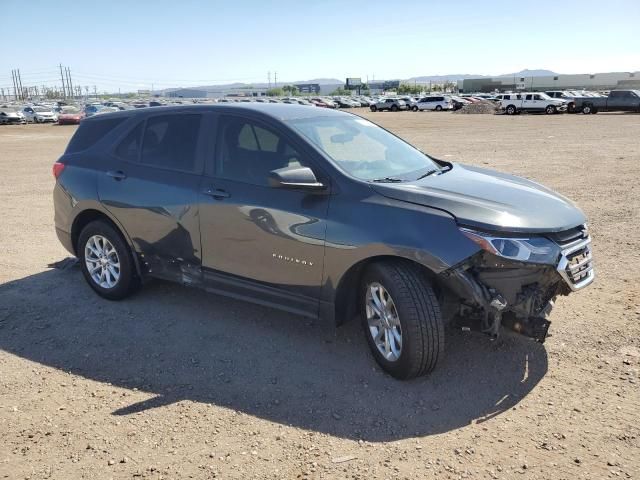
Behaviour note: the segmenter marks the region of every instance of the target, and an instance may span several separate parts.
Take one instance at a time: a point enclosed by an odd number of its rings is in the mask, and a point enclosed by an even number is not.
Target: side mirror
[[[307,167],[286,167],[271,171],[269,175],[269,186],[277,188],[303,189],[316,190],[323,190],[327,187],[318,181],[313,171]]]

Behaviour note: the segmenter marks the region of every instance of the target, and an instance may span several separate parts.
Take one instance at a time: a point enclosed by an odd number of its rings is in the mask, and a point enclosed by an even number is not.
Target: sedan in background
[[[26,123],[26,119],[24,115],[18,110],[11,108],[0,108],[0,124],[22,124]]]
[[[110,113],[119,111],[118,107],[106,107],[99,105],[95,105],[91,104],[86,106],[84,110],[85,117],[90,117],[96,115]]]
[[[23,108],[23,113],[25,117],[27,122],[40,123],[52,122],[55,123],[58,119],[56,114],[49,108],[42,106],[27,106]]]
[[[78,108],[73,106],[62,106],[60,112],[58,116],[58,124],[63,125],[74,125],[79,124],[82,119],[85,118],[85,113]]]

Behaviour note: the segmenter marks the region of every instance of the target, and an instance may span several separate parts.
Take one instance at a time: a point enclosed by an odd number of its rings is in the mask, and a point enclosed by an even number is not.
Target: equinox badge
[[[280,254],[273,253],[272,256],[274,259],[281,260],[287,262],[294,263],[307,266],[313,266],[313,262],[305,260],[301,260],[297,258],[293,257],[291,257]]]

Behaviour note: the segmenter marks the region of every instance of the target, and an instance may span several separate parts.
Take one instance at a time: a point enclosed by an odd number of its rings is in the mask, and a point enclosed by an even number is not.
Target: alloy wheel
[[[367,323],[369,328],[369,332],[372,337],[373,341],[381,355],[389,362],[394,362],[398,360],[402,352],[402,331],[398,312],[395,304],[390,294],[382,284],[374,282],[367,286],[365,302]]]
[[[105,237],[101,235],[94,235],[88,239],[85,245],[85,264],[88,272],[93,281],[102,288],[110,289],[116,286],[120,278],[120,261],[117,251],[111,242]]]

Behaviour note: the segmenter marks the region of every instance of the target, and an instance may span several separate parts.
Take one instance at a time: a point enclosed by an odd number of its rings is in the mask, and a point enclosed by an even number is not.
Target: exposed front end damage
[[[580,227],[568,232],[547,235],[558,247],[558,257],[554,265],[509,260],[484,250],[440,275],[441,284],[445,287],[441,300],[444,313],[449,321],[465,329],[477,329],[496,339],[502,326],[532,338],[541,343],[545,341],[550,324],[548,316],[557,297],[584,288],[594,280],[594,273],[590,245],[591,240],[584,227]]]

